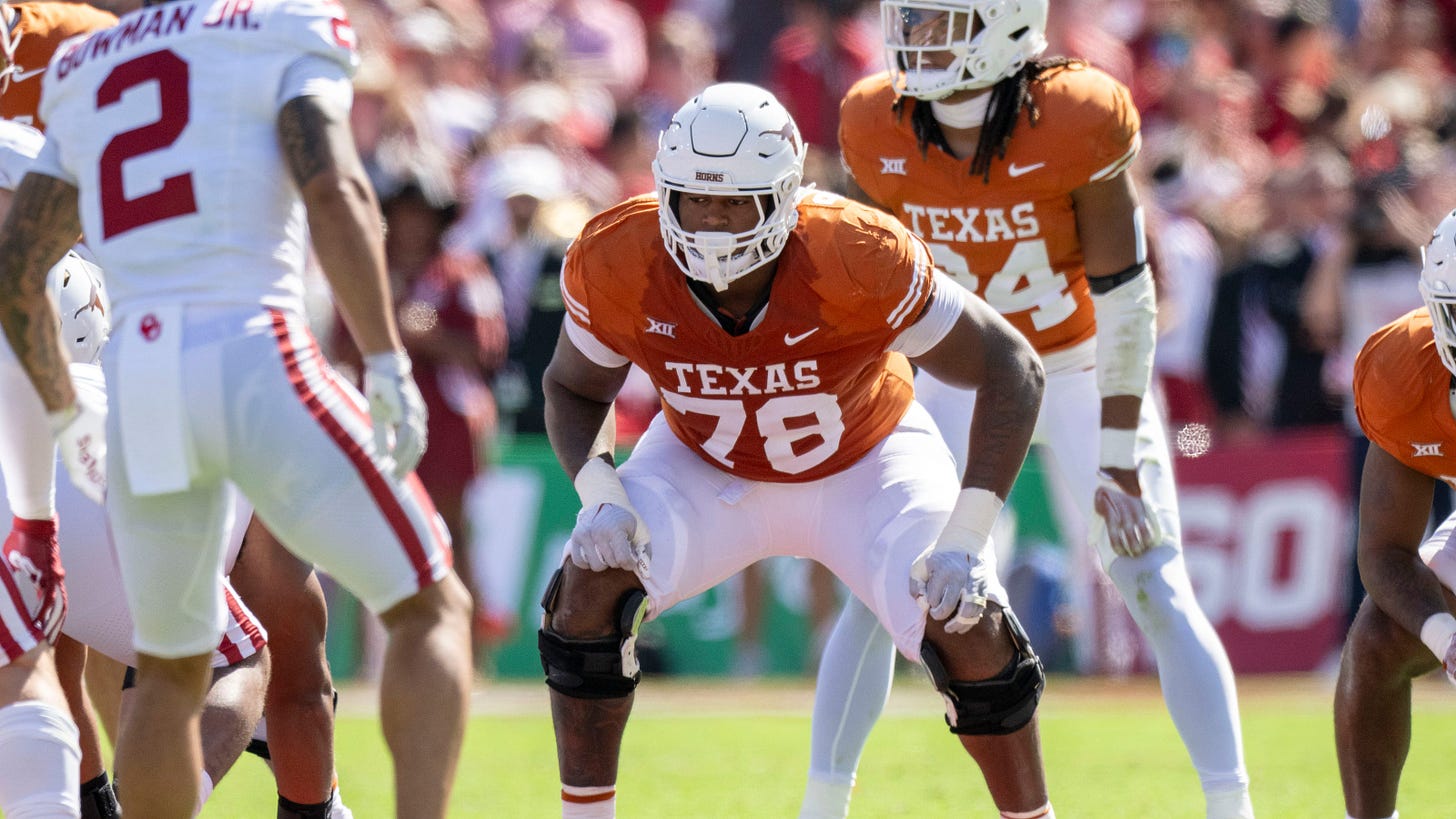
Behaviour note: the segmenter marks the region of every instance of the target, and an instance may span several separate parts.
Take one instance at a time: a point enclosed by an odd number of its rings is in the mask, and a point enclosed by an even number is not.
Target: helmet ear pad
[[[806,147],[790,114],[768,90],[746,83],[720,83],[708,87],[681,108],[661,134],[653,168],[659,202],[660,229],[669,254],[687,276],[723,290],[736,279],[773,260],[781,252],[797,220],[796,203],[802,179]],[[714,234],[700,241],[680,222],[681,194],[756,198],[760,215],[755,226],[742,232]]]

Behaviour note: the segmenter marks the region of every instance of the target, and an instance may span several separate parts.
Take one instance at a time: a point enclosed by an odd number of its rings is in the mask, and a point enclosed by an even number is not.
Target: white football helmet
[[[727,288],[728,284],[777,257],[797,222],[796,197],[802,181],[805,146],[789,113],[769,91],[749,83],[723,83],[710,86],[682,107],[661,135],[653,169],[658,194],[661,233],[670,255],[690,278],[710,284],[719,292]],[[757,227],[742,233],[703,231],[688,233],[681,226],[676,209],[678,195],[691,193],[727,196],[752,196],[760,209]]]
[[[1429,243],[1422,250],[1422,266],[1419,288],[1423,300],[1430,314],[1437,348],[1441,359],[1447,369],[1456,375],[1456,209],[1444,217],[1437,227]]]
[[[61,341],[67,348],[71,358],[75,362],[93,364],[99,361],[102,349],[109,337],[110,329],[109,316],[110,308],[100,268],[69,250],[64,258],[48,271],[47,288],[59,311]]]
[[[957,91],[986,88],[1017,71],[1047,48],[1048,0],[881,0],[881,18],[887,68],[897,93],[927,100],[939,100]],[[952,58],[948,64],[938,65],[947,55]]]

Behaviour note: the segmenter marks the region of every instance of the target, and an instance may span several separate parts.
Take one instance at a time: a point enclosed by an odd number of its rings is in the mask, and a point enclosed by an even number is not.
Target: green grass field
[[[807,681],[681,681],[649,678],[639,690],[635,714],[626,736],[617,808],[623,817],[795,817],[807,764],[811,687]],[[1195,776],[1152,680],[1105,681],[1053,676],[1041,712],[1044,754],[1054,803],[1062,819],[1202,818],[1202,801]],[[1332,679],[1313,677],[1241,677],[1240,692],[1245,742],[1256,810],[1265,819],[1343,816],[1331,722]],[[925,681],[903,674],[866,751],[852,804],[854,817],[996,816],[977,771],[942,725],[940,700]],[[488,683],[477,691],[451,817],[551,817],[559,815],[554,747],[544,684]],[[1456,692],[1438,680],[1421,680],[1417,687],[1414,739],[1398,805],[1404,817],[1451,817],[1455,790],[1446,767],[1456,730]],[[389,763],[368,689],[353,689],[342,698],[337,747],[342,792],[359,819],[391,816],[392,794]],[[203,817],[273,817],[276,808],[270,777],[264,765],[246,755],[218,788]]]

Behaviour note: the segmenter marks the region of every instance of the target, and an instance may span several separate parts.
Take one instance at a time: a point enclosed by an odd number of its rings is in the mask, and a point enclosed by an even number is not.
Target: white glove
[[[945,630],[950,633],[966,633],[979,621],[985,610],[991,571],[983,555],[988,544],[990,532],[1004,502],[992,492],[981,488],[968,488],[962,490],[936,544],[919,555],[913,563],[910,572],[910,592],[922,610],[938,621],[946,621]]]
[[[969,631],[982,617],[988,600],[986,592],[990,573],[986,563],[979,556],[958,550],[939,550],[931,548],[919,555],[912,565],[910,576],[910,590],[922,610],[938,621],[950,620],[944,625],[948,633],[963,633]]]
[[[1104,471],[1099,471],[1098,485],[1094,493],[1093,507],[1095,518],[1092,535],[1095,541],[1100,535],[1099,526],[1104,530],[1114,554],[1126,557],[1137,557],[1162,542],[1162,531],[1156,511],[1145,497],[1130,495]]]
[[[411,375],[412,369],[408,355],[402,351],[375,354],[365,357],[364,390],[373,424],[376,452],[381,459],[392,462],[391,470],[396,477],[403,477],[415,468],[424,453],[427,443],[427,411],[421,394]]]
[[[650,576],[650,545],[646,537],[645,527],[631,509],[612,503],[599,503],[580,511],[570,539],[570,556],[573,563],[581,568],[597,571],[613,568],[635,571],[643,578]]]
[[[104,502],[106,487],[106,446],[105,430],[107,407],[79,390],[76,395],[76,403],[65,409],[49,413],[48,418],[53,436],[57,441],[62,459],[74,485],[91,500],[99,504]]]
[[[1446,612],[1440,612],[1428,618],[1423,626],[1419,637],[1437,659],[1441,660],[1447,680],[1456,686],[1456,618]]]

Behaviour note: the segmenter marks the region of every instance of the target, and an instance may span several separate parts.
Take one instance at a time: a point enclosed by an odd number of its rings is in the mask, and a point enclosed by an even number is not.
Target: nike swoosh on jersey
[[[47,70],[46,65],[39,68],[24,71],[17,68],[11,75],[12,82],[21,82],[34,77],[38,76]]]
[[[784,339],[785,346],[793,346],[817,332],[820,327],[815,327],[807,331],[797,335],[785,334]]]
[[[1041,168],[1045,166],[1046,162],[1040,162],[1031,165],[1019,166],[1013,163],[1008,166],[1007,172],[1008,176],[1015,178],[1026,174]]]

